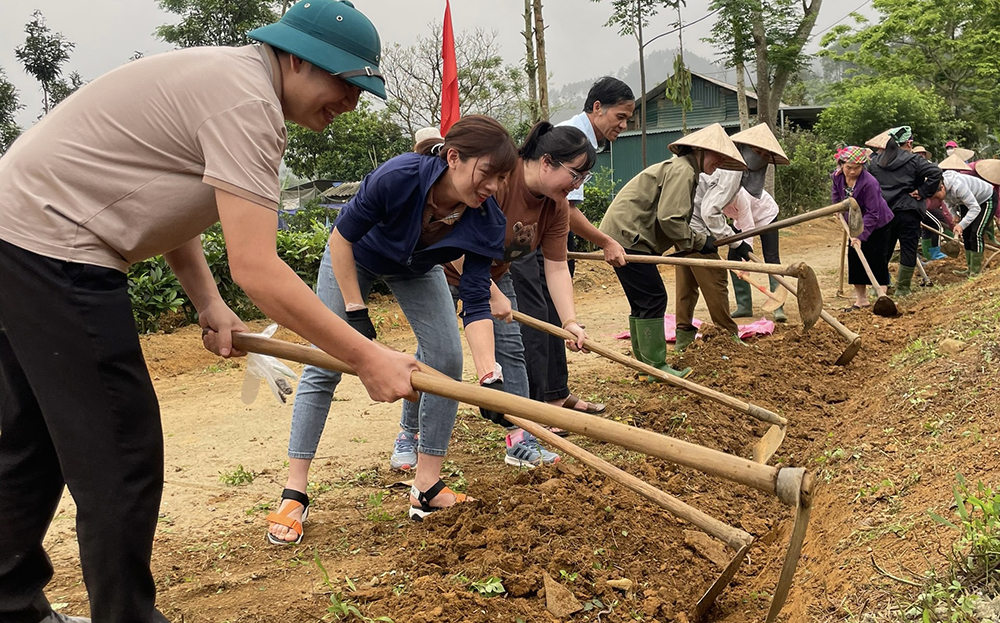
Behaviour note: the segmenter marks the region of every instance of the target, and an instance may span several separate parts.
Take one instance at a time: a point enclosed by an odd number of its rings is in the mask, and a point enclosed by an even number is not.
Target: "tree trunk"
[[[737,62],[735,67],[737,74],[737,90],[739,117],[741,131],[749,129],[749,118],[748,107],[746,99],[745,76],[744,77],[745,65],[741,62]]]
[[[641,95],[641,114],[638,120],[640,125],[641,139],[641,160],[643,169],[647,168],[647,132],[646,87],[642,25],[641,4],[637,1],[636,5],[637,13],[637,38],[639,53],[640,83]]]
[[[525,29],[522,33],[524,37],[526,46],[525,68],[528,80],[529,115],[532,126],[539,118],[537,80],[537,66],[535,57],[533,23],[532,0],[524,0],[524,13]]]
[[[538,96],[540,113],[540,120],[549,120],[549,108],[547,82],[547,75],[544,36],[544,26],[541,0],[533,0],[535,32],[537,67]]]
[[[683,23],[681,15],[681,6],[679,2],[677,5],[678,21],[678,28],[679,46],[678,53],[680,57],[680,65],[683,71],[687,71],[684,62],[683,35]],[[682,134],[687,136],[688,132],[686,118],[686,106],[687,98],[682,98],[681,107]],[[682,93],[683,95],[683,89],[681,89]]]
[[[756,56],[756,69],[757,77],[756,88],[758,107],[757,111],[758,121],[768,123],[773,132],[775,128],[776,110],[773,117],[770,108],[770,74],[768,62],[768,55],[766,34],[763,21],[762,11],[758,9],[754,14],[752,20],[752,34]]]

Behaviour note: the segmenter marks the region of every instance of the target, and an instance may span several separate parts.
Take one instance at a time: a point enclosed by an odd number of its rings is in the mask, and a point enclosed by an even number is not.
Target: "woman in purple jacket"
[[[842,149],[838,154],[839,169],[833,175],[832,202],[836,203],[852,196],[859,205],[863,215],[864,230],[857,237],[851,239],[851,251],[848,256],[849,282],[855,287],[856,301],[844,311],[853,311],[870,305],[867,294],[867,287],[870,281],[858,255],[858,250],[863,253],[877,281],[879,294],[884,294],[889,283],[888,258],[884,250],[888,244],[889,230],[888,226],[894,216],[882,195],[879,182],[864,168],[869,159],[867,150],[863,147],[852,146]]]

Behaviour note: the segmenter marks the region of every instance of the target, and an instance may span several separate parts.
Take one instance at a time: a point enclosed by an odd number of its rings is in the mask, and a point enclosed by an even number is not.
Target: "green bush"
[[[579,208],[589,221],[596,225],[600,223],[613,198],[615,190],[614,186],[613,171],[605,166],[593,172],[593,177],[584,187],[584,200],[579,204]]]
[[[128,275],[129,292],[137,328],[142,333],[158,331],[165,318],[183,310],[188,323],[196,321],[196,314],[186,298],[179,282],[162,257],[158,256],[132,265]],[[314,222],[304,231],[282,230],[277,233],[277,255],[289,265],[304,282],[314,289],[318,275],[319,266],[329,235],[324,223]],[[202,235],[202,243],[207,261],[223,300],[243,320],[261,319],[263,315],[232,278],[229,268],[227,252],[220,226],[216,224]]]
[[[311,231],[314,225],[318,223],[325,228],[333,223],[340,208],[332,208],[320,203],[319,198],[314,198],[293,213],[282,212],[281,217],[285,224],[286,228],[295,231]]]
[[[168,315],[176,312],[186,305],[187,301],[180,283],[172,272],[162,256],[157,256],[132,265],[127,278],[129,296],[132,302],[133,316],[139,333],[155,332],[159,330],[161,321]]]
[[[964,124],[956,121],[944,100],[930,91],[920,89],[908,78],[873,79],[863,76],[852,80],[844,81],[834,87],[837,96],[831,106],[821,113],[815,131],[831,146],[838,144],[861,145],[871,138],[892,127],[907,125],[912,127],[914,144],[926,146],[938,160],[944,159],[943,146],[947,139],[958,134]]]
[[[781,210],[780,219],[829,204],[832,182],[830,177],[835,165],[833,158],[835,151],[817,135],[809,131],[787,129],[782,134],[780,141],[784,150],[790,161],[789,165],[775,166],[775,187],[774,198]]]

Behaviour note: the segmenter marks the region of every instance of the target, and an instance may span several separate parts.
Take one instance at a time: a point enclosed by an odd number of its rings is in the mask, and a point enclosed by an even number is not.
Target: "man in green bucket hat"
[[[378,347],[329,310],[278,256],[275,244],[280,200],[278,170],[286,143],[286,120],[321,132],[337,115],[355,109],[362,89],[385,98],[384,83],[379,72],[380,42],[376,28],[347,1],[307,0],[292,7],[279,22],[250,33],[262,45],[188,48],[136,60],[86,84],[15,141],[0,163],[0,477],[0,621],[57,623],[90,621],[53,611],[43,592],[54,571],[42,541],[67,485],[75,499],[82,568],[94,621],[165,622],[155,607],[155,587],[150,562],[163,484],[164,450],[159,408],[135,329],[126,274],[131,264],[162,253],[198,313],[205,347],[224,357],[244,354],[232,347],[232,333],[248,329],[222,300],[204,256],[200,235],[209,226],[221,221],[232,277],[266,315],[354,367],[374,400],[417,399],[409,380],[416,359]]]

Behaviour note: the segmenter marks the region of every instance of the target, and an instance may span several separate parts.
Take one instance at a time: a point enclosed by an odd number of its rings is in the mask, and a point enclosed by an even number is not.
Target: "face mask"
[[[946,155],[950,156],[951,155],[952,155],[955,150],[955,148],[947,148],[946,151]]]
[[[749,146],[741,144],[737,146],[748,168],[742,175],[741,186],[754,197],[759,199],[762,195],[764,188],[768,159],[761,156]]]

